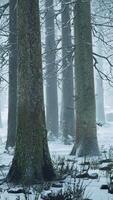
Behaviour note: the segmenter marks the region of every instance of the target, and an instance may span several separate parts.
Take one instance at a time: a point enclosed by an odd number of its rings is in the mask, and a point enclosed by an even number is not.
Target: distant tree
[[[97,123],[99,123],[104,124],[105,122],[105,118],[104,103],[104,98],[103,93],[104,95],[103,81],[101,77],[100,78],[99,73],[96,78],[96,117]]]
[[[10,0],[9,5],[9,90],[8,107],[8,125],[7,136],[6,149],[9,147],[14,147],[15,143],[16,133],[16,114],[17,96],[17,32],[16,27],[17,23],[16,14],[16,4],[17,0]]]
[[[99,73],[97,71],[96,76],[96,118],[97,122],[102,124],[105,123],[105,117],[104,102],[104,93],[103,80]],[[103,73],[103,60],[102,58],[98,58],[98,68],[101,74],[102,71]],[[100,43],[102,43],[100,40],[98,47],[98,54],[101,55],[102,55],[102,44]]]
[[[46,119],[47,129],[50,133],[52,137],[53,136],[58,137],[58,102],[57,83],[57,70],[55,62],[55,57],[56,52],[55,47],[55,30],[54,17],[55,17],[53,0],[45,0],[45,6],[46,10],[45,17],[45,50],[46,56],[45,54],[46,70]]]
[[[19,0],[17,4],[17,21],[18,55],[18,70],[17,77],[18,75],[17,90],[17,130],[16,145],[15,152],[11,167],[7,176],[7,181],[12,182],[16,184],[20,183],[25,185],[43,181],[46,180],[50,180],[54,177],[54,173],[47,144],[47,134],[45,124],[45,119],[43,97],[43,87],[42,72],[41,49],[40,32],[39,9],[39,1],[35,0],[34,1],[28,0]]]
[[[92,45],[91,24],[90,4],[90,0],[78,0],[76,1],[75,10],[75,16],[74,20],[75,30],[75,58],[76,64],[75,68],[75,72],[76,100],[76,142],[71,153],[71,154],[75,154],[75,153],[79,156],[84,156],[89,155],[91,156],[100,154],[99,153],[98,145],[97,141],[96,120],[95,105],[94,84],[93,64],[92,49]]]
[[[75,130],[74,125],[75,127],[74,118],[74,105],[73,82],[73,69],[72,54],[72,50],[71,31],[70,14],[69,1],[70,0],[63,0],[65,1],[61,1],[61,10],[62,28],[62,100],[61,113],[61,117],[60,121],[62,133],[63,133],[64,141],[66,144],[68,141],[68,137],[71,136],[73,137],[75,134]]]

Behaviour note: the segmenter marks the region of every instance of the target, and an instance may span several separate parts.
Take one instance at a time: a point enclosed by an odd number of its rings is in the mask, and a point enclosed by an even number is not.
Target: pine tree
[[[46,67],[46,119],[47,129],[51,136],[57,138],[58,136],[58,102],[57,83],[57,70],[55,61],[56,57],[55,42],[55,29],[54,18],[55,14],[54,11],[54,7],[53,0],[45,0],[45,6],[46,10],[45,19],[45,34],[46,32],[45,39],[45,49],[46,57],[45,55]]]
[[[40,31],[39,10],[39,1],[35,0],[34,1],[28,0],[19,0],[17,6],[17,25],[18,47],[18,70],[17,74],[18,78],[17,86],[17,132],[15,154],[12,163],[11,167],[7,176],[7,181],[16,183],[27,184],[32,184],[46,180],[50,180],[54,177],[54,173],[47,144],[47,134],[45,126],[45,119],[43,97],[43,87],[42,72],[41,49]]]
[[[9,90],[8,107],[8,132],[7,136],[6,149],[9,147],[13,147],[15,146],[16,130],[16,114],[17,96],[17,32],[16,27],[17,23],[16,14],[16,0],[10,0],[9,5],[9,46],[10,44],[9,53]]]
[[[78,156],[82,156],[91,155],[91,156],[100,154],[99,153],[98,145],[97,141],[96,120],[95,105],[94,84],[93,62],[92,51],[92,45],[91,24],[90,2],[90,0],[78,0],[76,1],[75,10],[75,16],[74,20],[75,30],[75,58],[76,64],[75,68],[75,72],[76,100],[76,142],[71,153],[75,155],[75,151]]]
[[[74,137],[75,133],[75,130],[74,125],[75,127],[74,118],[74,105],[73,82],[73,69],[72,52],[72,48],[71,33],[71,29],[70,16],[69,1],[67,0],[65,0],[61,2],[61,6],[62,30],[62,100],[61,115],[61,119],[60,119],[62,134],[63,132],[64,142],[67,143],[68,141],[68,137],[70,136]]]

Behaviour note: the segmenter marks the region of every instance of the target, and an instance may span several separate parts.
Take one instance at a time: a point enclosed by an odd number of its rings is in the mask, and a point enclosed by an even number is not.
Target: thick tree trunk
[[[26,184],[31,184],[42,181],[46,180],[50,180],[54,177],[54,173],[51,161],[47,143],[47,136],[45,126],[44,104],[43,101],[43,87],[42,72],[41,49],[40,33],[39,10],[39,2],[36,0],[33,1],[29,0],[19,0],[17,5],[18,11],[17,23],[18,27],[18,71],[17,76],[18,74],[17,101],[17,131],[16,146],[14,158],[11,167],[7,176],[7,181],[12,182]]]
[[[17,39],[16,22],[16,4],[17,0],[10,0],[10,5],[9,9],[10,13],[9,24],[9,31],[10,29],[9,38],[10,49],[9,56],[9,91],[8,108],[8,131],[7,136],[6,149],[9,147],[14,147],[15,143],[16,133],[16,114],[17,96]]]
[[[74,136],[75,129],[74,128],[74,101],[73,96],[74,98],[73,89],[73,72],[72,53],[72,43],[71,38],[70,19],[69,6],[69,2],[68,0],[64,0],[61,4],[61,8],[62,26],[62,98],[61,117],[60,121],[61,125],[61,129],[63,134],[65,144],[66,143],[67,143],[69,135]]]
[[[94,84],[93,64],[92,51],[92,45],[91,24],[90,4],[90,0],[78,0],[76,1],[75,20],[75,43],[76,47],[75,52],[75,59],[76,63],[75,70],[75,76],[76,84],[75,82],[76,90],[76,143],[72,151],[72,154],[75,154],[75,151],[78,156],[82,156],[91,155],[89,156],[98,155],[99,153],[98,145],[97,141],[96,122],[95,105]]]
[[[54,9],[53,0],[45,0],[46,15],[45,16],[45,30],[46,32],[45,43],[46,41],[45,46],[46,57],[45,55],[46,63],[46,120],[47,128],[48,132],[50,132],[52,136],[58,137],[58,103],[57,84],[57,70],[55,62],[55,53],[56,55],[55,48],[55,35],[54,14]]]

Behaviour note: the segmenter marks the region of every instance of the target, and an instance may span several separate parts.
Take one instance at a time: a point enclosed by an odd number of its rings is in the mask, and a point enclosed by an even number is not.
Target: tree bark
[[[61,115],[61,119],[60,119],[62,134],[63,132],[64,142],[67,143],[68,141],[68,137],[69,135],[73,137],[75,135],[75,131],[74,124],[75,126],[74,119],[74,103],[73,84],[73,71],[72,52],[72,48],[71,33],[71,29],[69,7],[69,1],[67,0],[65,0],[61,2],[61,9],[62,27],[62,100]]]
[[[9,9],[9,45],[10,45],[9,52],[9,89],[8,106],[8,125],[7,136],[6,149],[9,147],[13,147],[15,146],[16,130],[16,115],[17,97],[17,32],[16,27],[17,23],[16,14],[16,4],[17,0],[10,0]]]
[[[104,103],[104,94],[103,81],[99,74],[97,74],[96,79],[96,121],[99,123],[104,124],[105,122],[105,118]],[[98,65],[100,72],[102,69],[102,67],[100,67],[101,64],[101,60],[100,63],[98,60],[99,65]]]
[[[34,1],[28,0],[19,0],[17,6],[18,13],[17,18],[17,24],[18,46],[18,74],[17,72],[18,79],[17,86],[18,84],[17,91],[17,131],[16,146],[14,158],[11,167],[7,176],[7,181],[12,182],[16,184],[20,183],[25,185],[32,184],[46,180],[50,180],[54,177],[54,173],[47,144],[47,135],[45,125],[45,119],[43,97],[43,87],[42,72],[41,49],[40,32],[39,9],[39,1],[35,0]]]
[[[98,123],[104,124],[105,122],[105,117],[104,102],[104,94],[103,81],[98,72],[96,74],[96,119]],[[103,46],[102,41],[98,41],[98,54],[101,55],[103,54]],[[103,60],[102,58],[98,58],[98,66],[97,66],[99,70],[103,72]],[[99,32],[101,35],[102,31],[102,27],[99,28]]]
[[[55,57],[56,52],[55,47],[56,47],[55,42],[55,31],[54,18],[55,14],[54,13],[54,9],[53,0],[45,0],[45,6],[46,10],[45,19],[45,30],[46,34],[45,41],[45,50],[46,54],[45,58],[46,64],[46,120],[47,128],[48,132],[50,132],[52,137],[53,136],[58,137],[58,103],[57,84],[57,70],[55,60],[56,55]]]
[[[98,155],[99,153],[98,145],[97,140],[96,121],[95,104],[94,83],[93,61],[92,54],[92,45],[91,24],[90,4],[90,0],[78,0],[76,1],[75,12],[75,18],[74,22],[75,28],[75,43],[76,47],[75,52],[75,60],[76,64],[75,69],[75,73],[76,101],[76,142],[71,153],[71,154],[75,154],[75,151],[78,156],[84,156],[88,155],[91,156]]]

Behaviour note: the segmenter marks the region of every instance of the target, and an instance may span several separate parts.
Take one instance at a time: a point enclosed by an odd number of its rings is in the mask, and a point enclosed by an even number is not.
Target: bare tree
[[[75,10],[75,17],[74,21],[75,29],[75,43],[76,47],[75,52],[75,58],[76,64],[75,68],[75,72],[76,100],[76,142],[71,153],[71,154],[75,154],[75,153],[79,156],[94,155],[98,155],[99,153],[98,145],[97,141],[96,120],[95,105],[94,84],[93,64],[92,49],[92,44],[91,25],[91,21],[90,4],[90,0],[82,1],[84,0],[78,0],[76,1]]]
[[[18,11],[17,22],[18,49],[18,70],[17,77],[18,75],[17,90],[17,132],[15,153],[11,167],[7,176],[7,181],[16,183],[27,184],[25,185],[43,181],[46,180],[50,180],[54,177],[54,173],[51,161],[47,143],[47,135],[45,123],[45,119],[43,97],[43,87],[42,72],[41,49],[40,31],[39,10],[39,1],[35,0],[34,1],[28,0],[19,0],[17,6]]]
[[[9,5],[9,47],[10,45],[9,50],[9,88],[8,113],[8,132],[7,136],[6,149],[9,147],[14,147],[15,143],[16,133],[16,115],[17,97],[17,31],[16,24],[17,26],[16,11],[16,0],[10,0]]]
[[[71,31],[71,26],[70,19],[71,19],[70,15],[69,0],[65,0],[61,2],[61,9],[62,27],[62,100],[61,113],[61,117],[60,121],[61,125],[61,130],[63,134],[65,144],[66,143],[68,142],[68,137],[70,136],[74,137],[75,133],[74,112],[74,103],[73,84],[73,65],[72,50]]]

